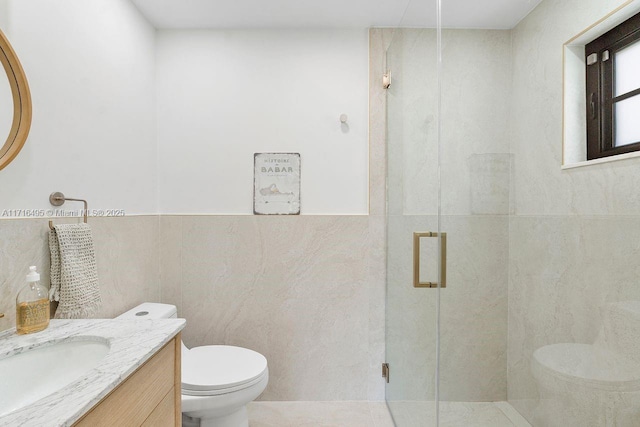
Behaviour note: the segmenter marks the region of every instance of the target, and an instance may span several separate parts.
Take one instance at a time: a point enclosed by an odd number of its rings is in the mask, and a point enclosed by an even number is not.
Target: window
[[[585,54],[587,67],[586,74],[586,86],[587,160],[599,158],[636,151],[640,151],[640,14],[637,14],[586,45]]]

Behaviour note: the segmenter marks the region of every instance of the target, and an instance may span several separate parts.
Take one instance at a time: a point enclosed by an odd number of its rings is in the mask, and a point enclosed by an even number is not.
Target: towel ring
[[[86,200],[73,198],[66,198],[63,193],[59,192],[55,192],[50,194],[49,200],[51,205],[56,206],[61,206],[67,201],[72,201],[83,202],[84,206],[83,215],[85,225],[88,222],[88,204]],[[54,230],[53,220],[49,220],[49,229]]]

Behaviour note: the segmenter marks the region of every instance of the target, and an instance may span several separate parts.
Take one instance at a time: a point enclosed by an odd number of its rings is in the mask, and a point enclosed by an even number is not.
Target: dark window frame
[[[591,65],[586,65],[586,112],[587,134],[587,160],[600,158],[637,151],[640,151],[640,141],[615,148],[615,103],[640,94],[640,88],[614,98],[615,78],[615,53],[640,40],[640,13],[630,18],[585,46],[585,64],[588,64],[587,59],[592,54],[597,53],[597,62]],[[603,60],[606,51],[610,59]]]

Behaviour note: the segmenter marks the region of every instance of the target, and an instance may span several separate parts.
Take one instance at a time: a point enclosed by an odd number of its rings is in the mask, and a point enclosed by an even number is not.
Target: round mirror
[[[10,134],[13,121],[14,111],[12,92],[8,77],[3,71],[0,75],[0,136],[1,134],[4,142],[4,137]]]
[[[0,72],[0,145],[0,170],[7,166],[17,155],[23,146],[27,138],[31,123],[31,99],[28,84],[24,72],[16,55],[5,35],[0,30],[0,62],[5,73]]]

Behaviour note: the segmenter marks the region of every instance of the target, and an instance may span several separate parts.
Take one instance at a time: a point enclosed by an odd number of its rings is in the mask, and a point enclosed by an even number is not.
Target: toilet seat
[[[248,349],[233,346],[211,345],[192,348],[182,353],[182,394],[193,396],[211,396],[230,393],[250,387],[260,382],[268,374],[266,358],[259,353]]]
[[[569,343],[562,343],[542,347],[534,352],[532,367],[535,376],[547,376],[574,384],[596,389],[619,392],[628,392],[640,390],[640,369],[637,364],[612,352],[605,348],[593,345]]]

